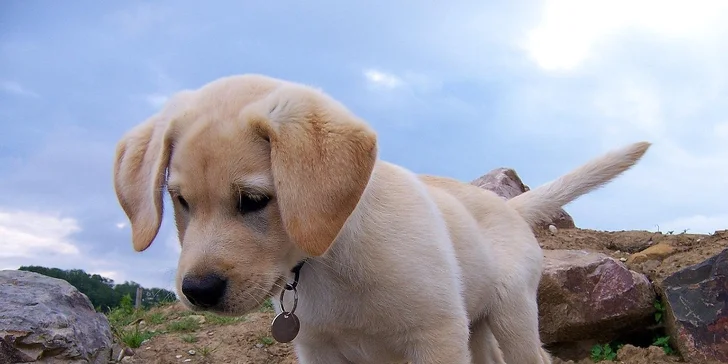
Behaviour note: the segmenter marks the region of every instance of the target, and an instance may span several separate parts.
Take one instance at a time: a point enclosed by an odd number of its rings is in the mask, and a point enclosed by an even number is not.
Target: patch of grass
[[[128,325],[135,321],[143,318],[145,311],[143,310],[136,310],[133,305],[131,297],[129,295],[125,295],[120,302],[120,306],[112,309],[108,312],[107,317],[111,325],[117,327],[123,327]]]
[[[597,362],[608,360],[613,361],[616,359],[618,350],[621,348],[621,344],[613,348],[613,344],[604,344],[600,345],[598,344],[593,346],[591,350],[591,357],[592,361]]]
[[[207,357],[215,351],[217,350],[221,343],[221,342],[214,348],[210,348],[209,346],[205,346],[200,348],[199,347],[195,347],[195,351],[200,355],[205,358]]]
[[[156,333],[146,330],[140,330],[136,324],[133,328],[127,329],[117,330],[117,336],[120,341],[127,346],[131,348],[139,348],[144,341],[152,338]]]
[[[237,317],[223,316],[211,313],[205,313],[206,322],[216,325],[226,325],[230,324],[244,320],[244,317]]]
[[[194,343],[198,341],[198,339],[197,337],[193,335],[188,334],[186,335],[182,335],[181,338],[184,342],[190,343]]]
[[[160,312],[155,312],[153,313],[149,313],[145,318],[146,321],[151,324],[158,325],[163,324],[166,318],[164,314]]]
[[[167,325],[167,330],[171,332],[191,332],[196,330],[200,328],[200,322],[194,318],[190,317],[185,317],[183,318],[172,322]]]
[[[267,346],[273,345],[274,343],[274,339],[270,337],[266,336],[262,336],[258,338],[261,343]]]
[[[270,312],[274,311],[273,304],[270,298],[265,300],[259,309],[260,312]]]

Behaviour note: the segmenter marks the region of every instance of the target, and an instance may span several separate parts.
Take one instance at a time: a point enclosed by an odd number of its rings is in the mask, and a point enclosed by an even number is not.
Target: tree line
[[[64,280],[86,295],[97,310],[101,312],[108,312],[112,309],[120,306],[123,298],[127,295],[134,303],[136,299],[137,287],[142,286],[134,281],[129,281],[119,284],[115,284],[113,280],[97,274],[89,274],[80,269],[63,270],[58,268],[50,268],[38,266],[21,266],[19,270],[34,272],[51,277]],[[159,288],[143,288],[141,301],[144,308],[149,308],[165,302],[173,302],[177,300],[176,295],[171,291]]]

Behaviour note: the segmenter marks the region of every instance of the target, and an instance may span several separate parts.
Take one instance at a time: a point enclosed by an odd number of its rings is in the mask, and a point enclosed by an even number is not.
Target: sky
[[[113,151],[122,134],[154,113],[177,91],[197,88],[217,78],[239,73],[260,73],[322,88],[372,125],[378,133],[381,158],[421,173],[444,175],[468,182],[498,167],[513,167],[527,185],[534,187],[558,177],[603,152],[645,139],[654,145],[639,164],[608,185],[565,206],[578,227],[602,230],[638,230],[707,233],[728,228],[728,17],[728,2],[721,0],[675,0],[415,1],[214,1],[72,1],[5,0],[0,3],[0,269],[15,269],[22,265],[78,268],[123,282],[136,281],[147,287],[172,288],[179,249],[171,214],[166,212],[160,234],[148,250],[137,254],[132,248],[128,221],[116,199],[112,183]]]

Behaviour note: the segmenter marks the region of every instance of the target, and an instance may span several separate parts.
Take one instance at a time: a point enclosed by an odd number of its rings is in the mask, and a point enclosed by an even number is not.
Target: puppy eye
[[[181,196],[178,196],[177,199],[181,206],[186,210],[190,209],[189,208],[188,202]]]
[[[270,197],[265,195],[253,195],[241,194],[238,200],[237,208],[239,213],[243,214],[250,213],[260,210],[266,207],[269,201],[270,201]]]

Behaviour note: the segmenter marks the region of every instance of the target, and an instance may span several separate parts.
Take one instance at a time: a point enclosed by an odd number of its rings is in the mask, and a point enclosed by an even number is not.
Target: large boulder
[[[29,363],[33,362],[52,363],[108,363],[113,342],[113,338],[108,320],[104,315],[96,312],[89,299],[66,281],[31,272],[12,270],[2,270],[0,274],[0,363]]]
[[[545,344],[582,341],[590,339],[599,340],[609,340],[619,333],[632,327],[642,327],[652,319],[656,294],[649,281],[644,275],[630,270],[622,263],[604,254],[579,250],[544,250],[544,269],[538,292],[539,313],[541,337]]]
[[[678,349],[683,357],[690,361],[705,363],[709,362],[728,363],[728,248],[720,253],[711,257],[704,261],[676,272],[664,279],[659,286],[660,293],[665,304],[665,324],[673,345]]]
[[[514,169],[506,168],[497,168],[478,178],[472,181],[471,184],[493,192],[505,199],[510,199],[529,190],[528,186],[524,184]],[[558,213],[552,217],[551,221],[541,224],[543,228],[549,225],[553,225],[561,229],[565,229],[576,228],[573,219],[565,210],[561,209]]]

